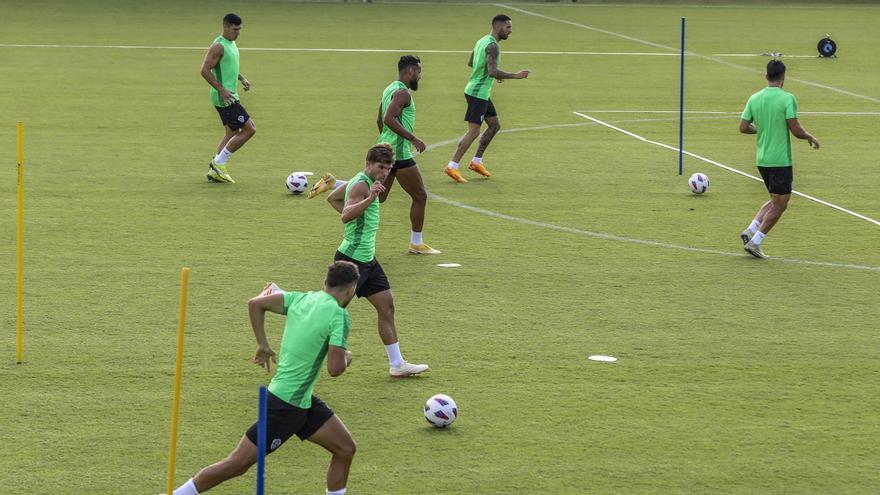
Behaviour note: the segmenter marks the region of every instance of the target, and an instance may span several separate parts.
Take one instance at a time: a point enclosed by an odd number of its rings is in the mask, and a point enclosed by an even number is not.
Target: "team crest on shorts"
[[[244,116],[241,116],[241,115],[237,117],[237,120],[242,123],[243,123],[245,119],[244,120]]]
[[[273,451],[278,448],[281,444],[282,442],[280,438],[275,438],[272,442],[270,446],[270,450],[274,450]]]

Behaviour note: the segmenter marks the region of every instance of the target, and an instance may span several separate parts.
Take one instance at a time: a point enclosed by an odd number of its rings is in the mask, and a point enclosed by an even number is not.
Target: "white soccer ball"
[[[290,174],[287,178],[286,183],[287,188],[291,193],[296,194],[301,194],[307,190],[308,186],[308,179],[306,175],[302,172],[295,172]]]
[[[424,415],[428,422],[433,426],[438,428],[442,428],[451,424],[456,420],[458,413],[456,404],[452,398],[443,394],[436,394],[426,401],[424,409]]]
[[[695,194],[701,194],[707,191],[709,187],[709,177],[702,173],[695,173],[689,178],[688,183],[691,191]]]

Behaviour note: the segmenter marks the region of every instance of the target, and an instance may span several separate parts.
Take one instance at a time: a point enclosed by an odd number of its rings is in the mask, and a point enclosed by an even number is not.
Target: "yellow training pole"
[[[173,493],[178,422],[180,395],[184,341],[184,335],[186,311],[189,272],[189,268],[183,267],[181,271],[181,281],[179,319],[174,388],[172,410],[172,424],[169,455],[167,486],[166,494],[170,495]]]
[[[17,364],[23,363],[23,334],[22,327],[23,313],[22,309],[23,297],[23,122],[18,122],[17,126],[18,168],[17,219],[17,326]]]

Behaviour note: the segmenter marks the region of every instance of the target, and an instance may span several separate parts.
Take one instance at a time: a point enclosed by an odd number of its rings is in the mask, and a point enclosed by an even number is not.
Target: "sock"
[[[220,165],[226,164],[226,163],[232,155],[232,152],[228,151],[228,150],[225,146],[214,158],[214,163]]]
[[[347,181],[337,180],[339,179],[337,179],[334,184],[333,187],[334,190],[339,187],[343,186],[347,184]]]
[[[754,219],[746,230],[753,235],[758,229],[760,225],[760,221],[759,223],[757,219]]]
[[[389,363],[391,367],[399,367],[405,362],[401,354],[399,347],[399,342],[395,342],[395,344],[385,345],[386,352],[389,359]]]
[[[751,238],[751,242],[756,245],[760,245],[765,236],[765,234],[759,231],[754,234],[755,235]]]
[[[423,243],[422,236],[422,232],[418,232],[412,231],[411,234],[411,243],[415,245],[419,245]]]
[[[477,157],[475,156],[472,160],[472,162],[477,164],[481,164],[482,160],[482,157]]]
[[[330,491],[328,488],[325,494],[330,495],[345,495],[346,489],[347,488],[342,488],[341,489],[334,491]]]
[[[199,495],[194,483],[193,479],[189,479],[185,484],[178,488],[173,492],[173,495]]]
[[[459,163],[452,161],[450,161],[447,166],[449,168],[456,169],[456,171],[459,167]]]

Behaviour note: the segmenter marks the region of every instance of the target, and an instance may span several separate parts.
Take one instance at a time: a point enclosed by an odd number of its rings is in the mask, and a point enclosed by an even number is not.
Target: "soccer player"
[[[398,78],[384,89],[378,110],[377,125],[380,134],[377,143],[390,143],[397,159],[384,182],[385,191],[379,197],[380,203],[385,201],[396,179],[411,198],[410,220],[412,229],[409,252],[415,254],[440,254],[440,251],[432,248],[423,241],[423,229],[427,195],[419,168],[413,157],[412,146],[420,153],[426,149],[425,143],[416,137],[413,133],[416,117],[416,106],[411,91],[417,91],[421,75],[422,66],[419,58],[412,55],[403,55],[398,62]],[[327,172],[310,190],[309,199],[331,188],[341,186],[345,182],[339,181],[331,174]]]
[[[483,154],[495,135],[500,131],[500,124],[496,110],[490,98],[491,91],[494,80],[501,82],[506,79],[526,79],[531,71],[524,70],[514,73],[505,72],[498,67],[500,63],[500,54],[499,41],[508,39],[512,31],[512,23],[509,16],[501,14],[492,18],[492,32],[477,41],[471,54],[468,66],[472,67],[471,77],[465,89],[465,96],[467,103],[467,109],[464,120],[468,122],[468,129],[459,142],[453,158],[445,168],[445,173],[456,182],[461,183],[468,182],[459,172],[459,162],[474,140],[479,136],[481,125],[485,121],[488,126],[480,138],[479,146],[468,168],[476,173],[485,177],[491,176],[482,161]]]
[[[239,52],[235,41],[240,34],[242,19],[234,13],[230,13],[223,17],[223,33],[215,39],[206,56],[201,69],[201,74],[211,87],[211,99],[220,116],[221,121],[225,128],[225,133],[218,146],[217,153],[209,164],[207,179],[212,182],[227,183],[235,183],[227,170],[227,163],[233,153],[244,145],[256,132],[255,124],[239,101],[238,86],[240,80],[244,91],[250,90],[250,82],[239,72]]]
[[[807,140],[811,147],[818,150],[820,146],[819,141],[802,127],[797,116],[797,101],[794,95],[783,90],[786,68],[781,60],[771,60],[766,66],[766,76],[768,86],[750,97],[741,116],[739,131],[745,134],[757,134],[757,165],[770,196],[770,200],[764,203],[749,226],[740,235],[746,252],[758,258],[767,258],[761,247],[762,242],[786,209],[791,195],[793,178],[791,143],[789,133],[800,139]]]
[[[375,256],[375,241],[380,219],[380,197],[385,191],[384,183],[394,163],[394,154],[389,143],[373,145],[367,152],[365,169],[350,180],[345,187],[336,188],[328,197],[328,202],[340,213],[344,228],[343,240],[335,254],[335,260],[351,261],[357,265],[360,273],[356,293],[357,297],[365,297],[376,308],[379,334],[388,355],[391,376],[402,377],[419,374],[428,370],[428,364],[411,364],[405,361],[400,350],[394,315],[395,311],[393,297],[389,281]]]
[[[350,262],[336,261],[328,269],[323,290],[314,292],[287,292],[270,290],[270,283],[259,296],[250,299],[248,306],[250,320],[258,346],[253,362],[269,371],[273,361],[280,364],[268,388],[266,454],[270,454],[295,434],[303,441],[308,440],[323,447],[332,454],[327,476],[327,494],[343,495],[356,445],[346,426],[323,401],[312,393],[323,361],[327,358],[327,370],[332,377],[340,376],[352,362],[352,353],[346,349],[351,322],[346,307],[354,296],[359,276],[357,267]],[[173,495],[198,495],[227,480],[242,475],[257,461],[257,426],[256,422],[245,433],[238,445],[228,457],[199,471],[197,475],[174,491]],[[264,326],[265,311],[288,315],[278,358],[268,343]]]

